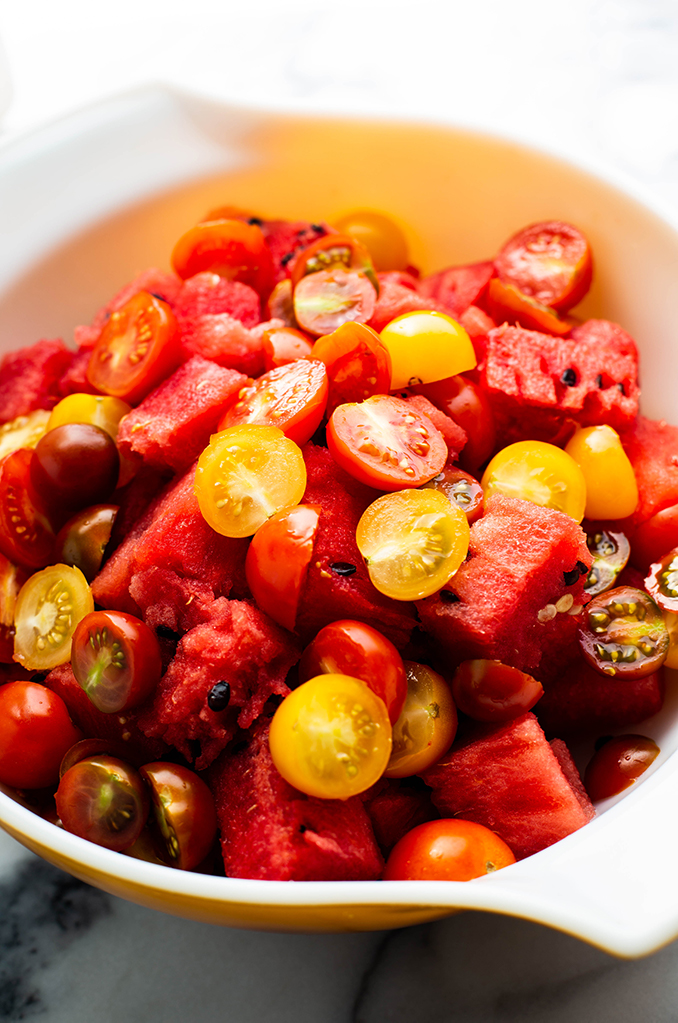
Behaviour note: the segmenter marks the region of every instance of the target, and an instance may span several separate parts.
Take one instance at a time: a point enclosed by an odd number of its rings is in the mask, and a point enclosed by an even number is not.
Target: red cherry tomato
[[[299,678],[301,683],[322,674],[340,674],[356,678],[366,683],[372,691],[384,701],[392,725],[398,718],[404,705],[408,690],[406,674],[402,659],[394,645],[374,628],[358,621],[340,620],[325,626],[306,649],[299,664]]]
[[[653,563],[660,561],[669,551],[678,546],[678,504],[674,504],[660,511],[639,526],[631,538],[631,563],[643,572]]]
[[[326,365],[329,379],[328,412],[332,411],[340,404],[362,401],[374,395],[387,393],[390,389],[391,373],[391,359],[388,350],[377,333],[363,323],[349,322],[343,324],[332,333],[319,338],[313,347],[312,358],[320,360]]]
[[[586,581],[585,591],[591,597],[610,589],[615,586],[617,578],[628,562],[630,550],[629,542],[624,532],[607,529],[601,529],[599,524],[583,522],[582,527],[587,535],[587,546],[593,557],[593,563]]]
[[[585,295],[591,283],[593,266],[591,252],[585,237],[578,229],[567,223],[556,221],[549,221],[531,225],[515,234],[503,247],[495,260],[495,267],[502,281],[519,289],[524,295],[556,310],[565,311],[577,304]]]
[[[310,359],[313,348],[312,343],[305,334],[291,327],[279,327],[265,331],[262,338],[262,343],[264,354],[264,363],[266,371],[294,362],[299,359]]]
[[[216,219],[199,223],[179,238],[172,253],[172,267],[183,280],[205,271],[216,273],[223,277],[249,285],[260,295],[267,295],[273,286],[273,267],[271,257],[263,234],[259,226],[234,219]]]
[[[124,851],[136,841],[145,825],[149,810],[149,798],[139,774],[133,767],[114,757],[103,754],[89,757],[79,761],[62,775],[56,795],[57,810],[65,830],[113,851]]]
[[[522,293],[514,284],[502,282],[499,278],[493,278],[488,285],[487,304],[491,317],[496,323],[508,322],[512,324],[519,324],[527,329],[534,330],[558,336],[568,334],[572,328],[572,323],[560,317],[555,310]]]
[[[301,446],[309,440],[322,421],[327,401],[328,386],[327,371],[322,363],[300,359],[265,373],[250,386],[242,389],[234,402],[223,415],[218,426],[219,431],[246,423],[279,428],[290,440]]]
[[[158,835],[158,843],[170,864],[184,870],[192,870],[200,864],[208,854],[216,838],[217,821],[213,796],[204,781],[191,770],[176,764],[158,762],[149,764],[141,768],[141,776],[150,787],[153,811]]]
[[[649,573],[645,581],[645,588],[662,610],[678,614],[678,549],[674,548],[659,561],[654,563],[650,566]]]
[[[486,462],[494,452],[496,445],[496,429],[492,407],[485,393],[473,382],[463,375],[456,375],[442,380],[412,388],[412,392],[424,395],[429,401],[455,421],[467,433],[467,442],[460,456],[460,463],[471,471],[476,470]]]
[[[28,449],[20,449],[5,457],[0,463],[0,550],[10,561],[35,569],[48,565],[51,559],[54,540],[54,533],[42,501],[35,492],[30,480],[30,468],[33,452]]]
[[[638,679],[657,671],[665,661],[669,648],[669,635],[660,610],[652,598],[643,591],[629,586],[622,586],[598,594],[587,605],[579,631],[579,640],[582,653],[591,666],[602,673],[622,679]]]
[[[148,292],[141,291],[130,299],[122,308],[112,313],[93,348],[86,374],[88,382],[100,392],[120,398],[132,405],[137,404],[176,368],[181,358],[180,338],[175,317],[169,305]]]
[[[403,399],[386,395],[377,395],[361,403],[341,405],[335,410],[330,418],[327,431],[327,443],[334,460],[346,471],[361,482],[384,491],[393,491],[420,486],[441,471],[447,459],[447,447],[441,434],[428,418],[418,413]]]
[[[77,626],[73,636],[71,661],[73,672],[78,683],[96,708],[105,713],[118,713],[138,705],[150,697],[161,677],[162,665],[159,643],[155,633],[141,620],[131,615],[115,611],[95,611],[85,616]]]
[[[371,319],[375,310],[377,294],[372,283],[362,271],[347,269],[341,265],[334,265],[328,269],[309,274],[301,279],[293,290],[293,307],[295,320],[300,327],[314,336],[326,335],[346,322],[353,321],[365,322]]]
[[[497,722],[508,721],[529,711],[543,695],[543,688],[540,682],[519,670],[495,660],[476,659],[463,662],[457,669],[452,681],[452,692],[457,708],[475,720],[486,722]]]
[[[467,881],[495,871],[516,862],[514,854],[501,838],[483,825],[460,819],[443,819],[425,823],[408,832],[396,845],[389,856],[383,876],[383,880],[428,880]]]
[[[28,578],[28,573],[11,562],[0,552],[0,663],[13,664],[14,644],[15,629],[14,629],[16,601],[21,588]]]
[[[469,525],[483,515],[484,495],[480,482],[472,476],[448,461],[443,468],[444,469],[424,486],[427,488],[439,490],[466,515]]]
[[[68,749],[82,738],[82,733],[71,721],[65,703],[60,697],[43,686],[29,681],[16,681],[0,686],[0,782],[13,787],[30,789],[47,787],[58,783],[60,762]]]
[[[331,233],[320,238],[299,253],[294,260],[290,269],[290,275],[293,289],[308,275],[338,267],[364,274],[369,280],[376,292],[379,293],[379,284],[370,255],[366,247],[356,239],[347,234]]]
[[[644,736],[630,734],[612,738],[607,741],[597,750],[587,767],[584,780],[585,787],[592,801],[596,801],[611,797],[631,786],[635,780],[643,774],[656,758],[661,750],[653,740]]]
[[[59,773],[60,779],[73,766],[83,760],[103,754],[127,761],[128,755],[127,747],[124,741],[111,737],[107,738],[85,738],[75,743],[66,753],[61,761]]]
[[[320,512],[318,506],[298,505],[270,517],[256,532],[249,547],[246,560],[246,576],[249,587],[258,605],[277,622],[287,629],[294,630],[301,591],[313,550]]]

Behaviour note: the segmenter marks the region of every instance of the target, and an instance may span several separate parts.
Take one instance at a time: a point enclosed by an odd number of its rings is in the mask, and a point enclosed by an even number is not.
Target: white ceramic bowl
[[[413,260],[427,270],[488,257],[516,229],[536,220],[556,218],[573,221],[590,237],[597,262],[596,281],[582,311],[619,321],[638,339],[642,353],[643,410],[649,415],[677,421],[678,366],[674,338],[678,316],[678,229],[626,190],[563,161],[496,138],[441,127],[269,115],[231,108],[153,87],[93,107],[0,147],[0,344],[7,350],[46,337],[69,336],[120,286],[146,265],[166,266],[174,239],[210,207],[230,203],[281,216],[331,219],[338,212],[364,205],[380,208],[399,219],[409,234]],[[421,882],[269,882],[221,878],[177,871],[113,853],[59,830],[0,792],[0,824],[24,845],[89,883],[143,904],[191,918],[239,926],[295,930],[376,929],[426,921],[469,907],[539,920],[626,957],[647,953],[678,935],[678,878],[672,864],[678,844],[678,759],[678,699],[673,688],[663,713],[641,729],[658,740],[663,751],[654,768],[626,797],[603,808],[599,819],[552,847],[494,875],[469,883]]]

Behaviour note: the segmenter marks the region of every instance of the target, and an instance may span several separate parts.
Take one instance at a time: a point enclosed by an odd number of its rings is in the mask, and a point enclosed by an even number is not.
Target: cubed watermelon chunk
[[[111,313],[119,309],[124,305],[135,295],[142,291],[150,292],[173,307],[184,282],[177,275],[155,268],[149,268],[137,276],[134,280],[127,284],[105,305],[97,312],[92,322],[91,332],[96,330],[96,336],[92,333],[77,333],[83,329],[76,327],[76,343],[85,347],[92,347]]]
[[[571,611],[581,610],[584,599],[584,583],[592,560],[583,530],[572,518],[556,510],[540,507],[530,502],[494,494],[488,502],[485,515],[472,525],[469,556],[449,583],[449,589],[417,603],[423,628],[433,636],[452,663],[474,658],[496,659],[534,674],[541,664],[558,663],[563,650],[576,641],[577,621]]]
[[[59,381],[73,360],[73,354],[61,340],[41,340],[35,344],[5,354],[0,361],[0,423],[5,423],[37,409],[51,409],[60,399]]]
[[[195,275],[184,282],[175,300],[174,310],[183,328],[196,319],[206,315],[226,314],[242,323],[243,327],[253,327],[260,321],[260,300],[256,292],[246,284],[224,278],[214,273],[204,272]]]
[[[449,315],[447,308],[440,302],[433,298],[422,295],[408,287],[389,279],[381,280],[379,296],[372,316],[368,323],[377,333],[381,332],[387,324],[397,317],[413,311],[428,310],[441,312]]]
[[[194,357],[180,367],[122,420],[117,440],[121,453],[130,457],[141,456],[147,465],[162,470],[184,471],[192,464],[209,442],[210,435],[215,432],[221,415],[240,389],[248,382],[248,378],[235,370],[223,368],[205,359]]]
[[[60,397],[64,397],[70,394],[77,393],[100,394],[99,390],[89,383],[86,375],[91,356],[91,349],[84,348],[75,353],[69,366],[60,378],[58,385],[58,392]],[[100,331],[95,331],[98,337]]]
[[[317,240],[329,233],[331,229],[324,223],[313,224],[306,221],[294,221],[275,220],[263,221],[260,225],[272,258],[275,284],[289,275],[289,269],[295,256]]]
[[[266,330],[283,326],[284,322],[279,319],[273,319],[247,329],[241,322],[228,314],[221,314],[200,316],[184,325],[181,342],[185,359],[196,355],[212,361],[223,367],[238,370],[252,377],[260,375],[264,370],[265,356],[263,346],[263,335]]]
[[[470,306],[482,301],[490,280],[495,273],[494,264],[491,260],[479,263],[450,267],[421,279],[418,286],[420,294],[432,298],[441,303],[452,317],[456,318],[462,315]]]
[[[433,788],[432,799],[442,816],[453,816],[479,823],[491,829],[505,841],[518,859],[531,855],[576,831],[593,818],[596,812],[589,800],[584,803],[581,790],[574,790],[533,714],[529,713],[497,727],[478,729],[471,738],[451,749],[437,764],[424,773],[424,781]]]
[[[268,724],[261,723],[245,748],[232,753],[227,750],[209,771],[209,781],[215,797],[226,876],[272,880],[314,881],[327,880],[375,880],[381,875],[383,864],[365,808],[358,796],[345,800],[323,800],[307,796],[290,786],[280,775],[273,764],[268,745]]]
[[[395,844],[408,832],[419,825],[436,818],[438,814],[432,803],[430,790],[417,778],[403,780],[382,778],[368,792],[361,795],[382,854],[387,857]]]
[[[201,580],[186,578],[161,565],[156,565],[146,570],[134,573],[129,588],[130,596],[140,610],[143,619],[149,627],[181,634],[208,620],[214,599],[212,589]]]

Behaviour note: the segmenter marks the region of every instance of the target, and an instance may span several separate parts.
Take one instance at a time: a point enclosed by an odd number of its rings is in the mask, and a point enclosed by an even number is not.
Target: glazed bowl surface
[[[121,286],[149,264],[167,268],[173,241],[208,209],[227,203],[281,217],[329,220],[348,209],[370,206],[391,214],[407,232],[413,262],[426,271],[487,258],[518,228],[541,219],[573,221],[589,238],[596,258],[596,282],[577,313],[617,320],[637,339],[641,352],[644,414],[678,423],[678,286],[678,225],[674,216],[658,209],[632,185],[507,140],[443,126],[270,114],[230,107],[160,87],[149,88],[99,104],[0,146],[0,221],[4,243],[0,255],[0,350],[6,351],[45,337],[71,337],[74,324],[83,323]],[[644,955],[678,935],[678,878],[670,866],[678,838],[678,691],[671,679],[665,709],[639,729],[657,739],[662,751],[651,772],[622,799],[607,801],[595,821],[547,850],[475,882],[265,882],[186,873],[105,850],[58,829],[0,791],[0,825],[25,846],[84,881],[144,905],[197,920],[251,928],[330,931],[391,928],[431,920],[467,907],[513,915],[554,926],[622,956]]]

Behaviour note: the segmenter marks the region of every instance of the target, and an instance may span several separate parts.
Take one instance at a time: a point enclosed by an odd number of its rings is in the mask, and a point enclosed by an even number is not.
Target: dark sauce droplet
[[[357,571],[357,567],[351,563],[345,562],[337,562],[330,565],[331,570],[340,576],[351,576]]]
[[[231,690],[230,684],[225,681],[219,681],[213,686],[208,695],[207,699],[207,703],[210,710],[217,712],[225,710],[230,702]]]
[[[577,376],[576,371],[572,368],[567,368],[563,373],[561,377],[561,381],[563,385],[570,387],[576,386],[577,380]]]

